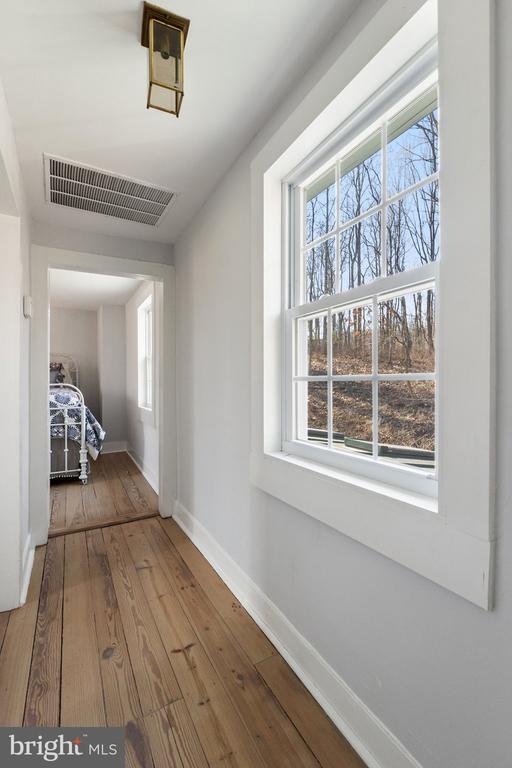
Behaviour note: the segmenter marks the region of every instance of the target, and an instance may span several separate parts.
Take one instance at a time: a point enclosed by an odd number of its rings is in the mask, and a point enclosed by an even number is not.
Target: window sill
[[[449,526],[446,519],[439,514],[436,499],[369,479],[281,452],[251,455],[251,480],[259,488],[289,505],[472,602],[486,609],[490,608],[490,580],[493,542],[483,540]]]
[[[293,459],[303,460],[322,469],[333,470],[337,479],[341,476],[349,482],[356,483],[367,480],[376,491],[400,498],[402,490],[413,499],[426,499],[419,505],[429,509],[433,508],[428,502],[437,499],[437,481],[432,471],[421,470],[409,465],[394,463],[381,458],[377,461],[370,456],[353,454],[339,450],[335,451],[325,446],[297,440],[283,442],[283,454]]]

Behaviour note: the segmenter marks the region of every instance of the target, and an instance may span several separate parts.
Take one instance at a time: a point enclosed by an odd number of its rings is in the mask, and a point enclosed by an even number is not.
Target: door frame
[[[31,333],[30,405],[30,461],[29,484],[30,528],[33,546],[47,543],[50,518],[49,490],[50,444],[48,417],[49,355],[49,270],[53,268],[151,280],[163,284],[161,352],[161,363],[159,367],[159,406],[157,415],[159,439],[159,512],[162,517],[171,517],[177,495],[176,395],[175,358],[175,271],[172,265],[113,257],[37,245],[31,247],[32,312]]]

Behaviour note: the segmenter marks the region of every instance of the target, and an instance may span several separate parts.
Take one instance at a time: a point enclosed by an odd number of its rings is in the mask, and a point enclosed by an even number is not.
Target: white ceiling
[[[143,281],[132,278],[108,275],[103,275],[66,270],[52,269],[50,273],[50,286],[49,293],[51,306],[96,311],[101,305],[114,306],[123,306]]]
[[[159,0],[169,10],[192,19],[185,52],[185,95],[180,119],[146,108],[148,51],[140,45],[142,2],[133,0],[0,0],[0,77],[4,85],[33,217],[37,220],[114,235],[171,242],[205,200],[219,179],[334,33],[360,0]],[[170,188],[180,196],[157,228],[48,205],[44,201],[43,151]]]

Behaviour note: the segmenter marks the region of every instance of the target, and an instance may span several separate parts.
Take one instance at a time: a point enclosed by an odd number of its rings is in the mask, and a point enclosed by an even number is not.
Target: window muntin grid
[[[402,174],[396,174],[397,163],[389,174],[388,149],[394,147],[399,139],[417,125],[431,119],[437,125],[437,96],[435,90],[430,90],[396,115],[383,121],[379,129],[365,139],[346,156],[342,156],[316,180],[302,190],[299,259],[300,280],[296,304],[313,302],[327,295],[335,295],[363,284],[368,284],[379,277],[411,269],[437,260],[439,252],[439,172],[437,130],[433,129],[435,145],[427,159],[402,163]],[[420,224],[416,241],[417,264],[411,256],[398,266],[389,255],[390,243],[394,241],[393,222],[397,211],[402,211],[406,220],[416,214],[416,228]],[[352,231],[364,244],[361,271],[355,278],[343,267]],[[346,206],[341,195],[344,180],[359,170],[360,181],[356,184],[351,206]],[[429,214],[433,221],[434,232],[424,232],[427,217],[422,217],[421,205],[431,207]],[[320,259],[321,266],[316,270],[311,270],[311,262],[318,264]],[[409,168],[405,184],[403,168]],[[379,162],[371,162],[368,168],[368,161],[379,157]],[[313,210],[313,202],[318,210]],[[397,155],[394,149],[390,154]]]
[[[374,294],[371,299],[353,304],[339,304],[313,315],[300,316],[295,319],[295,355],[293,378],[295,389],[297,439],[324,445],[328,448],[340,450],[342,438],[334,423],[340,414],[334,406],[337,383],[367,382],[371,389],[372,410],[371,423],[372,436],[356,448],[354,435],[349,433],[346,447],[371,455],[374,459],[393,460],[430,471],[434,469],[435,435],[428,434],[419,439],[412,427],[410,431],[416,445],[395,446],[393,452],[381,438],[382,428],[379,412],[379,386],[385,382],[415,382],[407,387],[413,391],[422,382],[431,382],[435,392],[435,283],[427,282],[416,285],[411,289],[390,294]],[[309,389],[313,385],[315,394],[320,386],[325,387],[324,407],[311,427],[307,410],[310,404]],[[420,311],[426,319],[421,329],[416,330],[402,321],[410,316],[410,308],[414,304],[416,313],[418,304],[426,308]],[[431,397],[426,393],[415,395],[411,392],[409,397],[400,398],[410,405],[416,399],[416,409],[422,402],[422,411],[429,411]],[[396,330],[407,325],[406,333],[412,335],[405,353],[400,355],[400,347],[405,346]],[[391,335],[399,349],[393,358],[394,368],[390,368],[388,351]],[[391,334],[386,331],[386,316],[388,312],[395,320]],[[431,323],[430,337],[423,331]],[[325,428],[320,424],[325,414]],[[349,334],[344,333],[346,327],[351,329]]]
[[[295,306],[291,307],[292,324],[288,326],[294,355],[288,393],[292,403],[287,439],[319,444],[336,453],[348,452],[349,446],[340,446],[336,399],[344,389],[352,388],[363,392],[364,416],[360,431],[366,439],[371,427],[371,439],[363,441],[365,450],[374,460],[389,461],[379,433],[394,434],[388,408],[395,394],[407,390],[406,404],[412,414],[420,406],[423,413],[431,413],[432,429],[424,443],[428,448],[416,446],[413,467],[430,475],[434,466],[435,444],[435,353],[433,335],[428,366],[424,359],[416,371],[413,367],[418,361],[411,361],[400,371],[389,370],[379,362],[383,345],[379,346],[378,308],[391,300],[424,293],[432,298],[431,322],[435,328],[435,263],[439,254],[437,107],[437,89],[430,89],[404,109],[387,119],[347,155],[340,157],[311,184],[299,190],[300,214],[298,245],[295,255]],[[367,351],[362,369],[345,373],[333,350],[333,318],[340,314],[360,311],[363,306],[371,307],[372,324],[369,362]],[[430,156],[412,164],[413,173],[406,179],[391,180],[387,165],[388,149],[396,155],[397,139],[422,121],[430,121],[436,130],[435,143]],[[406,248],[399,262],[390,259],[394,218],[398,209],[401,216],[407,216],[407,205],[414,207],[422,222],[418,200],[424,206],[430,205],[428,238],[421,236],[415,245],[429,247],[418,247],[416,261],[410,258]],[[326,425],[325,438],[315,429],[312,439],[307,427],[309,420],[307,387],[325,387],[322,397]],[[368,157],[372,157],[370,182],[359,185],[359,197],[344,207],[340,194],[347,174],[357,174]],[[345,270],[343,249],[358,228],[357,236],[366,238],[366,260],[361,258],[356,279]],[[322,321],[320,336],[324,359],[319,367],[317,358],[313,370],[304,351],[304,333],[299,329]],[[318,249],[326,256],[314,286],[308,280],[308,262]],[[327,186],[323,203],[326,217],[319,223],[311,218],[311,201]],[[371,386],[371,425],[368,421],[368,391]],[[388,283],[393,285],[394,295],[387,292]],[[350,303],[349,297],[356,294],[357,301]],[[392,382],[406,382],[400,386],[391,386]],[[410,457],[405,456],[404,462],[411,465]],[[358,254],[364,254],[364,249],[359,245]],[[322,307],[322,312],[314,312],[315,307]],[[380,389],[382,408],[378,405]],[[352,443],[359,447],[356,436]]]

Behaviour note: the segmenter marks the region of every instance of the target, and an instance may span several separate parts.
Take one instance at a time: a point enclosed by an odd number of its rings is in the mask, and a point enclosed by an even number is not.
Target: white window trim
[[[138,402],[139,420],[150,425],[155,425],[155,376],[156,372],[155,359],[155,345],[156,337],[155,333],[156,319],[155,292],[152,286],[151,291],[140,303],[137,307],[137,394]],[[147,328],[147,320],[148,308],[151,313],[151,400],[148,404],[146,394],[147,381],[141,368],[141,341],[144,345],[146,341],[141,339],[142,334],[146,332]],[[141,315],[143,315],[144,329],[141,328]]]
[[[402,66],[421,50],[417,60],[425,59],[436,28],[435,4],[430,0],[406,22],[397,15],[397,4],[388,0],[309,92],[300,105],[275,132],[254,159],[251,166],[253,275],[252,337],[253,386],[251,478],[263,490],[482,607],[491,609],[494,542],[493,513],[494,476],[494,383],[492,155],[492,0],[480,0],[469,18],[464,0],[439,5],[439,61],[441,172],[441,255],[438,295],[439,423],[439,501],[425,495],[286,453],[281,442],[286,419],[282,406],[285,341],[281,310],[289,277],[283,257],[282,219],[286,216],[286,200],[282,200],[282,186],[322,142],[326,160],[333,155],[336,126],[348,126],[350,114],[371,109],[371,96],[384,91],[391,80],[408,79]],[[454,306],[454,297],[479,295],[478,319]],[[472,350],[470,386],[460,387],[460,361]],[[470,127],[462,142],[459,127],[461,121]],[[460,195],[460,189],[478,189],[478,194]],[[478,228],[467,228],[467,221],[478,221]]]

